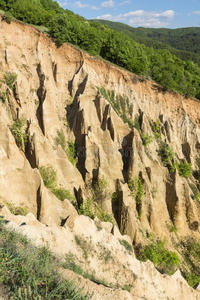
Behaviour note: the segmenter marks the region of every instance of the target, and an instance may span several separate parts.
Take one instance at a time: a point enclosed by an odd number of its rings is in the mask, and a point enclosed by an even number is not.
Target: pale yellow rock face
[[[172,236],[177,242],[189,236],[199,240],[200,204],[192,199],[191,184],[198,184],[194,178],[186,179],[180,176],[177,171],[171,175],[162,163],[158,153],[160,141],[168,143],[176,155],[176,159],[184,159],[193,164],[193,170],[198,169],[196,160],[200,155],[200,102],[169,92],[161,92],[155,82],[141,81],[139,77],[80,51],[67,44],[57,48],[51,39],[32,27],[14,21],[10,24],[0,21],[0,80],[5,72],[17,73],[17,78],[14,91],[4,83],[0,82],[0,92],[6,96],[5,104],[0,100],[0,204],[2,208],[0,214],[10,221],[10,226],[29,236],[38,245],[48,245],[52,251],[61,256],[72,253],[85,270],[93,272],[100,279],[108,282],[108,289],[81,278],[85,291],[95,292],[93,299],[127,299],[200,300],[200,293],[189,287],[178,270],[173,276],[162,275],[156,270],[151,262],[141,263],[119,243],[119,238],[130,242],[145,244],[148,235],[153,234],[161,239],[166,239],[171,250],[173,249]],[[57,173],[57,186],[69,190],[76,200],[84,201],[89,197],[88,186],[104,177],[109,184],[110,194],[117,192],[117,202],[111,201],[111,194],[102,202],[105,210],[114,216],[119,229],[109,223],[99,223],[84,216],[79,216],[76,210],[68,200],[61,202],[50,190],[45,187],[38,167],[51,165]],[[128,98],[133,107],[132,121],[139,115],[142,135],[148,134],[154,137],[150,124],[160,119],[161,140],[154,138],[148,146],[144,147],[140,134],[135,128],[131,130],[116,113],[108,101],[97,90],[101,87],[124,98]],[[25,149],[19,149],[10,128],[17,117],[26,119],[28,142]],[[76,166],[70,162],[66,153],[55,141],[62,129],[66,142],[75,141],[77,153],[77,161]],[[144,194],[139,208],[128,187],[128,180],[140,176],[144,186]],[[25,207],[29,213],[27,216],[13,216],[5,206],[11,203],[15,206]],[[75,240],[77,236],[85,240],[88,248],[88,258],[84,257],[84,252]],[[177,229],[176,235],[169,232],[167,225],[174,224]],[[129,292],[121,289],[128,286]],[[82,199],[77,198],[80,190]],[[65,277],[67,271],[61,271]],[[25,221],[25,226],[19,226]]]

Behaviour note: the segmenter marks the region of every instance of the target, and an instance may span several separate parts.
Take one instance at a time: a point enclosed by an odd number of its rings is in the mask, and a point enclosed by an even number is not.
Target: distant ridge
[[[106,20],[98,20],[90,20],[93,22],[97,22],[106,25],[110,28],[114,30],[122,31],[130,36],[132,39],[149,47],[150,46],[156,49],[166,49],[180,58],[185,61],[190,60],[194,61],[196,63],[200,66],[200,27],[190,27],[174,29],[162,28],[148,28],[140,27],[136,28],[119,22],[114,22]]]

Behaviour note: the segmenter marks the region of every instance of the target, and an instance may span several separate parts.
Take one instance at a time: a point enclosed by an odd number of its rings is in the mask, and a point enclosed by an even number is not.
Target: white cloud
[[[91,9],[94,10],[98,10],[99,8],[95,6],[92,6]]]
[[[106,15],[98,16],[97,15],[97,19],[101,19],[106,20],[115,21],[117,22],[126,20],[126,19],[123,14],[121,14],[117,16],[115,16],[115,17],[110,14],[104,14]]]
[[[120,3],[119,2],[118,6],[122,6],[128,4],[130,4],[130,1],[124,1]]]
[[[78,1],[74,3],[73,6],[79,8],[85,8],[89,6],[88,4],[83,4],[79,1]]]
[[[111,8],[115,6],[115,5],[113,0],[107,0],[109,1],[102,2],[101,5],[102,8]]]
[[[109,14],[101,16],[98,16],[97,19],[104,19],[114,21],[124,21],[128,22],[131,26],[154,27],[166,27],[170,24],[169,23],[173,18],[175,14],[176,13],[172,10],[168,10],[163,12],[154,12],[156,11],[151,12],[147,12],[143,10],[139,10],[135,11],[131,11],[127,13],[118,15],[119,16],[113,16]]]
[[[195,11],[193,12],[191,13],[193,14],[200,15],[200,11]]]

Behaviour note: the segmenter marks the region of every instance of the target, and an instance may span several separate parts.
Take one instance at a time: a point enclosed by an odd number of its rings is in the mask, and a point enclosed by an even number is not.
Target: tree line
[[[46,27],[49,33],[56,41],[58,47],[67,42],[78,46],[82,49],[87,51],[92,55],[100,56],[105,59],[145,78],[154,80],[160,84],[166,89],[178,92],[189,97],[194,97],[200,100],[200,69],[198,65],[191,61],[184,61],[172,53],[167,49],[156,49],[152,46],[146,46],[132,39],[130,36],[123,32],[111,29],[106,25],[95,22],[91,22],[67,9],[66,11],[56,2],[52,0],[0,0],[0,9],[10,14],[17,19],[27,23]]]

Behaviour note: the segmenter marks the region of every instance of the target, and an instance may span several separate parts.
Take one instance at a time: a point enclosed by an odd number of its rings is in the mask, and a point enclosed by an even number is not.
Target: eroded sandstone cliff
[[[50,38],[34,28],[14,21],[10,24],[0,21],[0,75],[1,81],[0,92],[1,96],[0,107],[0,192],[1,214],[10,221],[10,225],[35,239],[38,244],[49,243],[50,248],[58,254],[73,253],[86,269],[96,273],[101,280],[105,279],[108,286],[97,290],[96,299],[135,299],[200,299],[200,294],[189,287],[178,271],[172,276],[160,274],[150,262],[143,263],[136,260],[135,255],[127,252],[117,239],[124,239],[135,245],[145,245],[150,235],[166,241],[170,250],[175,250],[181,259],[181,251],[173,245],[179,244],[189,237],[199,241],[199,228],[200,206],[194,195],[194,185],[198,191],[198,178],[192,175],[188,178],[182,177],[177,169],[171,170],[169,164],[164,161],[161,154],[161,145],[170,147],[174,154],[173,161],[191,163],[194,171],[198,172],[198,160],[200,149],[200,102],[192,99],[187,99],[177,94],[164,91],[154,82],[144,80],[130,73],[66,44],[58,49]],[[67,200],[61,202],[44,184],[38,168],[52,165],[57,175],[57,185],[71,191],[77,206],[86,201],[91,192],[90,187],[103,178],[108,182],[110,194],[101,202],[102,209],[108,214],[112,215],[117,225],[100,222],[102,230],[98,231],[98,220],[94,221],[84,216],[78,216],[77,212]],[[12,126],[15,119],[27,120],[23,127],[28,141],[18,145],[12,131]],[[76,150],[76,165],[72,164],[67,153],[56,141],[61,131],[67,143],[74,143]],[[143,194],[140,202],[135,199],[128,186],[128,182],[138,179],[142,182]],[[25,207],[29,213],[26,217],[13,216],[4,205],[11,204],[16,207]],[[75,236],[79,236],[90,244],[88,257],[84,259],[84,253],[77,245]],[[128,122],[124,123],[122,114],[112,105],[113,101],[121,105],[128,114]],[[14,74],[18,75],[13,86],[9,86],[5,79],[5,74]],[[121,288],[128,286],[128,291],[108,289],[110,285]],[[90,292],[97,288],[85,282]],[[109,253],[108,263],[101,261]],[[176,228],[176,233],[170,232],[171,227]],[[22,227],[18,226],[23,222],[27,225]],[[111,199],[113,192],[115,199]]]

